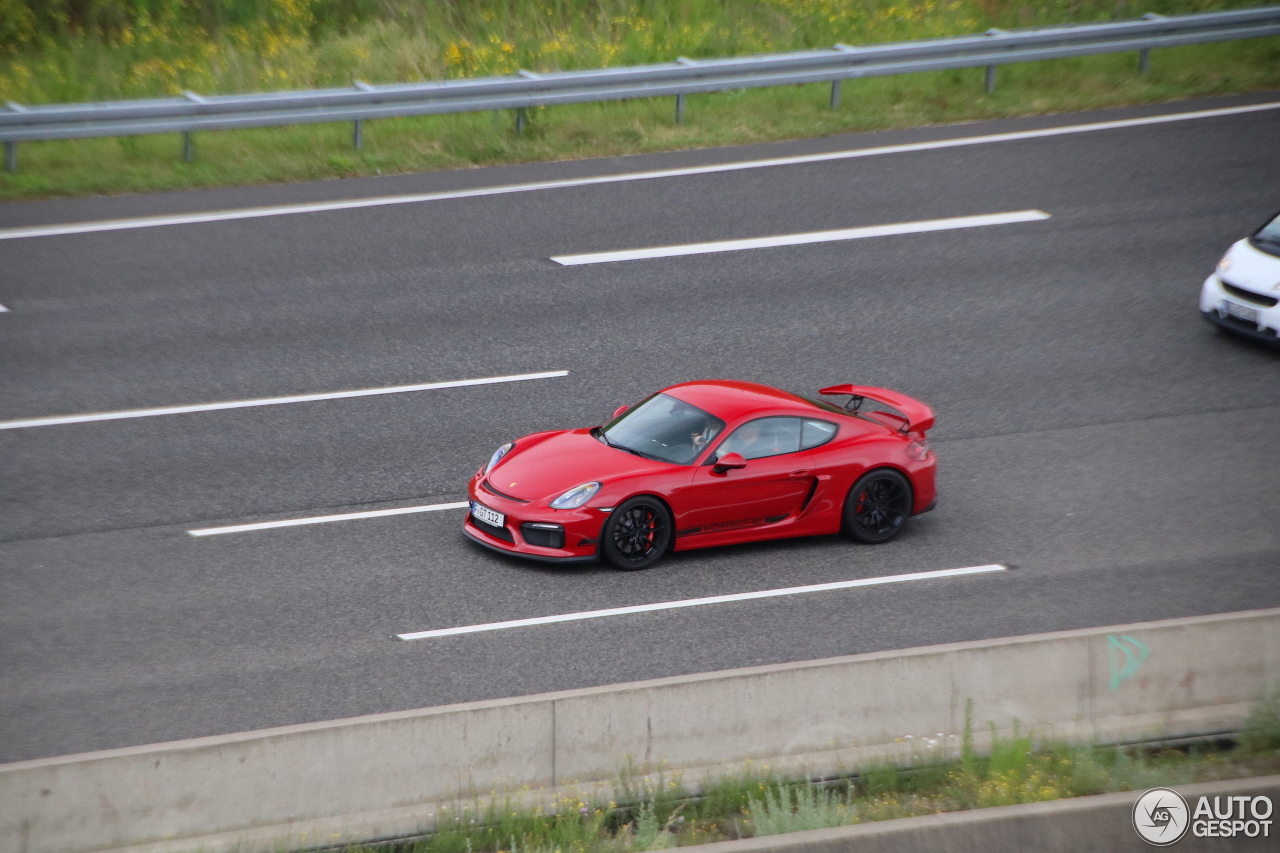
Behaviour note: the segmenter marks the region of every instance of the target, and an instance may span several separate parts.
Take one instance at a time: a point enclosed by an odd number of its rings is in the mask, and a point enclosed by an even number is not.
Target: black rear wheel
[[[904,475],[894,469],[877,469],[863,475],[855,484],[846,498],[843,516],[845,534],[857,541],[873,545],[886,542],[898,535],[913,506],[913,495],[910,483]]]
[[[626,501],[612,512],[603,532],[601,549],[606,560],[616,568],[624,570],[637,570],[646,568],[658,560],[666,550],[672,538],[672,524],[666,507],[657,499],[646,497],[638,497]]]

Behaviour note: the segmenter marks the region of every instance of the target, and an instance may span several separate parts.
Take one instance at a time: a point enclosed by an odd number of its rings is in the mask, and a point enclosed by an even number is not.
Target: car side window
[[[837,425],[821,420],[805,419],[802,425],[801,440],[800,445],[801,449],[810,449],[824,444],[835,436],[838,429]]]
[[[801,448],[802,419],[790,417],[769,417],[751,421],[737,428],[721,445],[709,461],[714,461],[729,453],[738,453],[745,459],[755,459],[795,452]]]

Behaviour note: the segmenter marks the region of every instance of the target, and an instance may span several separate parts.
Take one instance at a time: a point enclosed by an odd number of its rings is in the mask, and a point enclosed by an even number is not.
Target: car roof
[[[662,392],[702,409],[728,422],[735,422],[759,413],[789,410],[798,414],[811,414],[817,411],[825,411],[812,402],[789,392],[757,383],[729,380],[704,380],[683,383],[666,388]]]

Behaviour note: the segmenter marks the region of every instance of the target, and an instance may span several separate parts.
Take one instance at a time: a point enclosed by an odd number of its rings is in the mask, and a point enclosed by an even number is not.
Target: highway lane
[[[1277,604],[1275,510],[1280,507],[1280,357],[1214,333],[1194,315],[1194,292],[1221,250],[1275,207],[1280,188],[1267,154],[1280,122],[1271,112],[1164,126],[764,170],[295,217],[0,243],[3,359],[3,419],[566,369],[570,376],[521,384],[0,432],[1,519],[2,760],[738,665]],[[862,549],[833,538],[687,554],[644,574],[548,570],[480,554],[459,540],[457,511],[192,540],[187,527],[458,499],[464,479],[500,441],[531,430],[600,422],[613,407],[667,383],[714,374],[760,380],[805,392],[836,380],[888,385],[923,397],[938,409],[944,503],[890,547]],[[1017,573],[618,620],[407,644],[387,640],[395,632],[997,561],[1017,563]],[[565,269],[549,263],[551,255],[838,228],[1030,208],[1051,212],[1050,221],[953,232]],[[113,204],[81,201],[32,211],[47,218]],[[871,146],[889,134],[821,142]],[[523,179],[567,166],[521,167]],[[744,150],[696,154],[744,160]],[[928,133],[979,134],[975,125]],[[581,172],[622,164],[570,164]]]
[[[546,324],[571,322],[557,304],[557,291],[613,273],[591,270],[574,277],[543,271],[550,255],[631,245],[653,245],[840,227],[1055,205],[1059,218],[1073,209],[1093,213],[1107,202],[1132,205],[1131,216],[1166,215],[1174,201],[1165,185],[1176,175],[1177,196],[1201,199],[1198,216],[1216,208],[1250,221],[1271,208],[1266,151],[1274,112],[1226,119],[824,164],[299,217],[0,243],[8,277],[0,300],[31,318],[13,332],[23,338],[6,377],[4,417],[184,403],[194,391],[212,400],[419,381],[433,367],[438,379],[520,371],[506,369],[512,358],[543,356],[542,342],[526,333],[524,317]],[[1241,127],[1253,128],[1254,149],[1224,162],[1223,151],[1247,145]],[[1229,240],[1241,226],[1225,220],[1208,239]],[[458,345],[477,327],[485,330],[486,348]],[[91,214],[80,201],[65,217]],[[50,311],[59,313],[52,327],[38,323]],[[478,301],[460,291],[486,287]],[[508,179],[537,177],[533,166]],[[952,131],[953,135],[976,135],[970,125]],[[99,201],[99,216],[117,215]]]

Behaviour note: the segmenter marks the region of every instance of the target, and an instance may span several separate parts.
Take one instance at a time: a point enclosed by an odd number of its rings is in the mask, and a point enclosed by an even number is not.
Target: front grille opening
[[[562,549],[564,545],[565,537],[563,526],[544,523],[524,523],[521,527],[521,534],[527,544],[535,546]]]
[[[472,524],[483,532],[514,545],[514,537],[511,532],[504,527],[497,527],[481,520],[472,514],[470,518]]]
[[[1280,299],[1246,290],[1223,281],[1222,286],[1225,292],[1239,299],[1265,307],[1273,307],[1277,305]]]
[[[1220,314],[1219,318],[1223,323],[1241,328],[1254,334],[1272,338],[1280,339],[1280,335],[1274,330],[1269,328],[1258,329],[1256,323],[1238,318],[1230,315],[1221,316]]]

